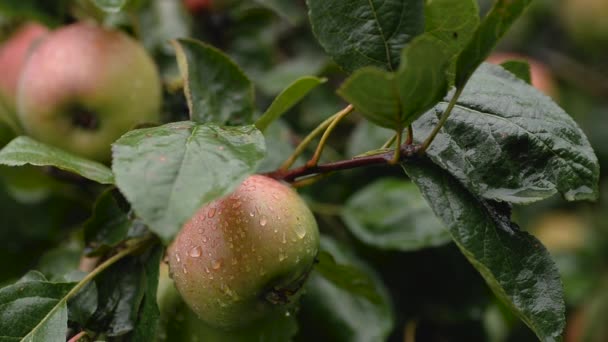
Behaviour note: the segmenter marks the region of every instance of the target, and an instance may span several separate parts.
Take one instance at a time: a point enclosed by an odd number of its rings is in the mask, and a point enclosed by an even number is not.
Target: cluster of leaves
[[[394,130],[398,147],[405,129],[412,144],[420,144],[423,154],[398,158],[400,177],[383,177],[351,193],[337,212],[355,241],[383,252],[412,252],[453,242],[501,302],[543,341],[559,340],[565,325],[563,290],[557,268],[542,243],[511,221],[511,204],[529,204],[560,193],[569,201],[596,199],[600,168],[591,146],[578,126],[562,109],[531,86],[519,63],[493,67],[482,63],[514,21],[523,13],[531,0],[498,0],[482,20],[475,0],[340,1],[307,0],[308,18],[317,41],[347,77],[336,92],[366,119],[348,145],[350,154],[375,154]],[[167,124],[130,131],[113,144],[112,168],[67,153],[24,136],[15,138],[0,151],[0,164],[13,167],[41,166],[79,175],[78,183],[88,192],[61,201],[73,209],[84,195],[92,206],[78,211],[88,214],[79,245],[60,250],[65,263],[49,252],[42,260],[54,259],[46,265],[39,262],[44,274],[33,271],[0,290],[0,339],[60,341],[83,330],[101,337],[148,341],[190,331],[226,339],[225,333],[209,332],[188,316],[179,323],[156,305],[164,283],[158,284],[163,248],[200,206],[229,193],[251,173],[275,170],[290,153],[290,133],[281,117],[307,96],[313,112],[323,111],[315,89],[328,80],[317,76],[327,59],[319,52],[309,56],[296,46],[289,46],[300,54],[272,68],[273,54],[259,47],[276,45],[259,23],[281,18],[280,23],[310,30],[299,3],[268,1],[236,5],[228,19],[209,15],[210,23],[199,35],[191,21],[164,1],[91,1],[105,21],[123,26],[134,13],[141,24],[143,44],[155,54],[168,85],[182,81],[188,118],[182,117],[179,93],[166,92]],[[278,341],[325,332],[321,338],[349,341],[385,340],[393,332],[396,308],[393,289],[387,289],[378,273],[399,272],[375,270],[353,252],[342,233],[328,229],[323,239],[320,263],[310,279],[297,322],[293,315],[261,324],[254,330],[228,336],[233,340],[259,338]],[[0,8],[8,13],[26,13],[50,23],[60,22],[70,6],[49,6],[23,0],[3,2]],[[212,21],[236,20],[248,26],[235,26],[230,46],[221,41],[228,35],[217,31]],[[38,223],[42,231],[80,222],[82,217],[63,217],[57,222]],[[73,271],[82,256],[98,265],[87,275]],[[60,211],[46,203],[32,201],[35,213]],[[171,49],[165,39],[194,35],[218,46],[191,39],[173,39]],[[333,325],[325,330],[311,327]],[[262,94],[255,95],[254,83]]]

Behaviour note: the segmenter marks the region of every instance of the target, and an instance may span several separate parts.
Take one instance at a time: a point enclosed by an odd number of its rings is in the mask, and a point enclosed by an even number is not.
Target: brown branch
[[[311,166],[306,165],[290,170],[278,170],[264,174],[272,178],[292,183],[305,176],[324,174],[337,171],[345,170],[374,165],[391,165],[395,154],[394,150],[382,153],[339,161]],[[411,145],[403,144],[400,149],[400,161],[418,156],[417,155],[421,145]]]

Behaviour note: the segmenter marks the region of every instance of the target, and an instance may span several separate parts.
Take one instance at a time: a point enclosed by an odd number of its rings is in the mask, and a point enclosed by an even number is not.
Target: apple
[[[16,100],[17,84],[26,60],[38,41],[48,33],[48,29],[40,24],[33,22],[25,24],[10,36],[0,47],[0,115],[5,115],[3,118],[13,127],[16,123]]]
[[[514,53],[503,52],[501,53],[493,53],[486,61],[493,64],[499,64],[511,60],[522,60],[527,62],[530,66],[530,73],[532,84],[533,86],[554,99],[558,99],[559,93],[556,83],[549,68],[541,62],[529,57]]]
[[[184,5],[188,11],[192,14],[196,14],[203,11],[207,9],[211,6],[212,0],[183,0]]]
[[[604,47],[608,40],[608,21],[605,19],[608,14],[608,1],[604,0],[562,0],[559,5],[559,13],[563,24],[568,34],[576,41],[590,47],[597,47],[597,43]]]
[[[224,329],[242,328],[280,310],[286,310],[296,299],[315,261],[319,246],[319,234],[315,218],[304,202],[292,188],[276,180],[260,175],[253,175],[248,178],[231,194],[202,207],[182,228],[167,252],[170,272],[178,291],[188,306],[205,322],[211,326]]]
[[[141,44],[119,31],[109,30],[93,24],[81,22],[66,26],[48,35],[39,45],[27,61],[18,84],[17,105],[19,118],[27,134],[38,140],[90,159],[106,162],[111,158],[111,143],[138,124],[160,121],[161,81],[155,64]]]

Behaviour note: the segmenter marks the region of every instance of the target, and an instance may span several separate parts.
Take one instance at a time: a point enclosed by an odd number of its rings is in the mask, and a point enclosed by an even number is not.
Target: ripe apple
[[[522,60],[527,62],[530,66],[530,73],[532,84],[533,86],[554,99],[558,99],[559,95],[558,89],[555,81],[549,68],[541,62],[530,57],[524,56],[514,53],[493,53],[486,61],[493,64],[500,64],[509,60]]]
[[[315,218],[304,202],[292,188],[276,180],[263,176],[255,175],[249,177],[230,195],[204,206],[185,224],[168,251],[168,259],[171,275],[180,294],[191,309],[204,321],[212,326],[228,329],[243,327],[278,310],[283,310],[299,296],[301,288],[313,266],[319,245],[319,234]]]
[[[140,44],[123,33],[105,29],[96,25],[82,22],[66,26],[48,35],[39,45],[27,61],[19,82],[17,99],[18,114],[25,131],[34,138],[82,156],[104,162],[109,161],[111,156],[110,144],[139,123],[158,121],[160,116],[161,84],[156,66],[151,58]]]
[[[15,126],[16,122],[16,96],[18,80],[26,60],[38,41],[48,33],[48,29],[40,24],[33,22],[25,24],[9,37],[0,47],[0,114],[11,126]]]

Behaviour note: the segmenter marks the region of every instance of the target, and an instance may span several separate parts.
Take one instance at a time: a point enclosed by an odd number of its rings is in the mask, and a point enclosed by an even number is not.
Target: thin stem
[[[287,170],[294,164],[297,159],[304,151],[313,140],[326,129],[337,116],[339,114],[335,114],[330,117],[324,121],[305,137],[296,148],[290,157],[280,166],[279,170]]]
[[[424,142],[421,147],[419,153],[421,154],[425,153],[428,148],[436,136],[447,120],[453,109],[457,101],[463,90],[463,88],[457,88],[449,103],[447,107],[443,113],[439,122],[435,127],[431,133]]]
[[[390,139],[385,142],[381,148],[382,149],[386,149],[391,147],[395,141],[397,137],[397,133],[390,138]]]
[[[329,137],[333,131],[340,121],[351,113],[354,109],[353,105],[349,105],[341,111],[337,113],[334,119],[326,129],[317,146],[317,148],[313,156],[307,163],[308,167],[317,165],[323,151],[325,145]]]
[[[407,129],[407,138],[405,143],[408,145],[414,144],[413,143],[413,137],[414,139],[413,133],[413,128],[411,124],[410,124]]]
[[[148,244],[152,240],[150,236],[142,239],[122,250],[113,256],[107,259],[88,274],[69,291],[64,298],[65,302],[71,298],[75,295],[87,284],[98,275],[102,272],[121,259],[126,256],[136,251],[142,247]]]
[[[292,183],[296,182],[298,178],[314,175],[325,174],[337,171],[350,169],[367,166],[378,165],[390,165],[392,164],[395,153],[393,150],[383,153],[349,159],[330,163],[311,166],[306,165],[290,170],[285,170],[279,169],[275,171],[264,174],[272,178]],[[420,146],[418,145],[402,145],[400,148],[400,161],[417,156]]]
[[[87,335],[87,332],[85,331],[81,331],[81,332],[77,334],[68,340],[68,342],[76,342],[80,340],[82,338]]]
[[[401,146],[402,140],[402,130],[403,129],[399,128],[396,133],[396,144],[397,148],[395,149],[393,158],[390,163],[392,165],[393,165],[397,164],[400,160],[400,153],[401,151],[399,147]]]

